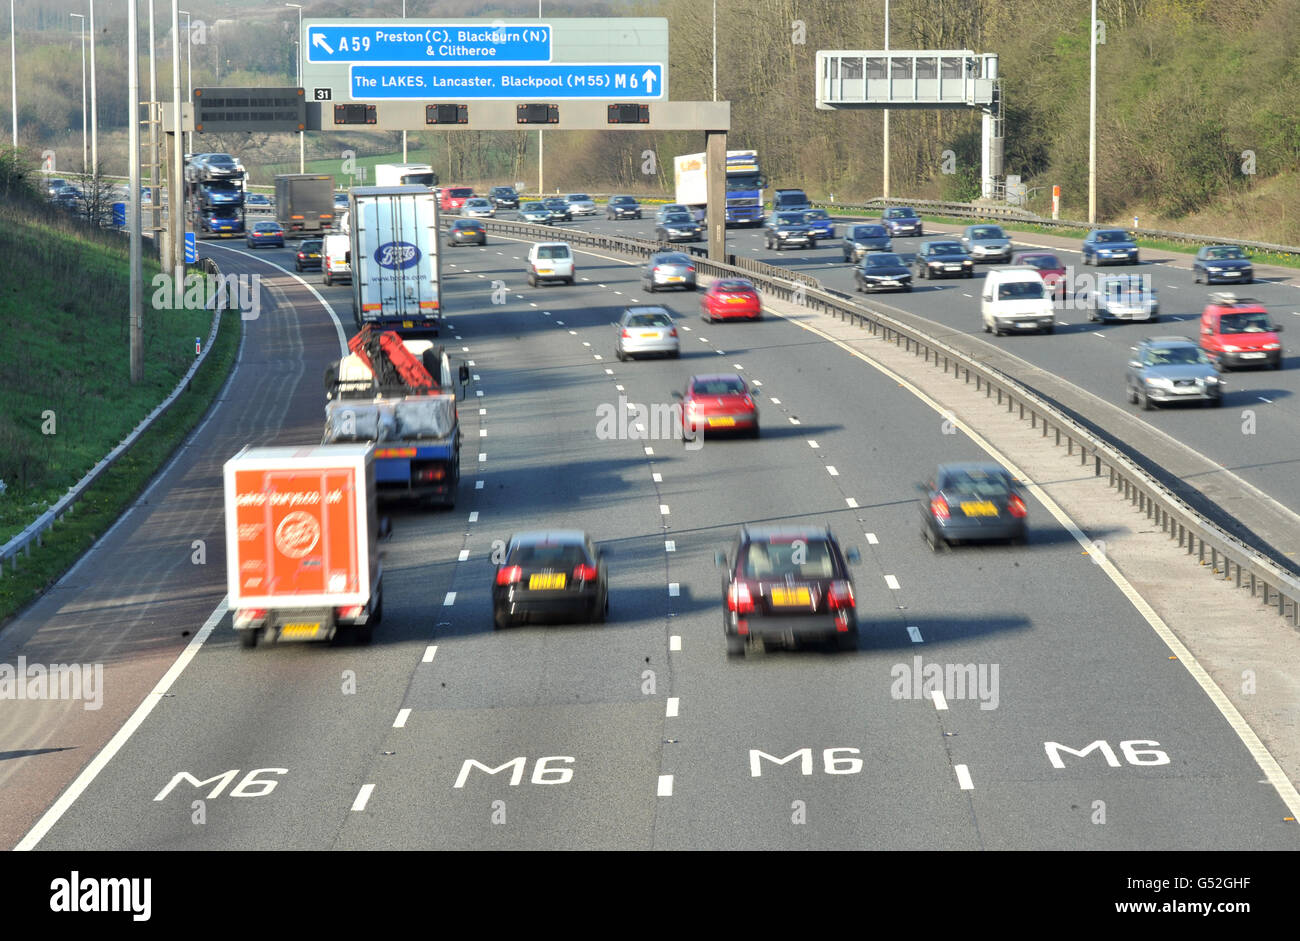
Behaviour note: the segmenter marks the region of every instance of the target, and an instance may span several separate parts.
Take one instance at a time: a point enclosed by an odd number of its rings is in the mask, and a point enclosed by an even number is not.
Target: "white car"
[[[488,198],[475,197],[466,200],[461,210],[461,215],[473,218],[489,218],[495,216],[495,206]]]
[[[565,200],[569,204],[571,215],[575,216],[582,215],[596,215],[598,210],[594,201],[589,195],[580,193],[572,193],[565,196]]]
[[[350,239],[348,235],[328,234],[322,238],[321,257],[322,280],[325,285],[330,285],[339,280],[351,282],[352,278],[350,259]]]
[[[573,253],[567,242],[541,242],[533,245],[528,256],[528,283],[535,288],[539,282],[550,281],[564,281],[570,285],[574,284],[575,266]]]

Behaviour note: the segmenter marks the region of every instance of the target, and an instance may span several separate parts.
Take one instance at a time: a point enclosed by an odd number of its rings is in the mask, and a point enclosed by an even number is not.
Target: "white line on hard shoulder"
[[[443,606],[453,606],[457,593],[454,591],[450,591],[446,593]]]
[[[469,557],[469,549],[463,549],[459,551],[458,557],[458,561],[462,562],[467,560]]]
[[[826,469],[831,476],[839,476],[839,472],[835,467],[831,465],[827,465]]]
[[[472,523],[478,521],[479,515],[479,511],[471,511],[468,517],[468,522]]]
[[[887,586],[892,590],[898,590],[900,586],[896,576],[890,574],[884,576]]]
[[[669,515],[669,506],[666,504],[659,504],[659,510],[662,515]]]
[[[672,796],[673,786],[673,775],[661,775],[658,777],[657,796],[662,797]]]
[[[478,462],[485,462],[487,458],[486,452],[480,452],[478,455]]]
[[[858,504],[855,498],[846,498],[846,503],[848,507],[853,508],[857,508]]]
[[[404,728],[409,717],[412,711],[410,708],[401,708],[398,712],[393,724],[393,728]]]
[[[874,545],[879,543],[878,537],[873,533],[865,533],[864,535],[867,540],[868,544]]]
[[[652,472],[652,481],[656,483],[662,483],[662,474],[658,472]]]
[[[675,541],[673,540],[665,540],[665,552],[672,552],[676,550]]]
[[[677,717],[679,713],[679,697],[668,697],[666,703],[666,717]]]
[[[653,447],[645,446],[644,449],[644,453],[648,456],[654,455],[654,451]]]
[[[945,711],[949,709],[942,691],[937,689],[931,691],[931,697],[934,703],[936,710]]]
[[[360,790],[350,809],[354,812],[364,811],[367,804],[374,790],[375,785],[369,783],[361,786]]]
[[[681,639],[680,635],[670,635],[669,650],[672,651],[681,651]]]
[[[968,767],[964,764],[954,765],[954,767],[961,790],[974,790],[974,785]]]
[[[676,582],[672,582],[668,584],[668,593],[670,597],[679,597],[680,593],[680,585]]]
[[[433,661],[438,647],[437,645],[428,645],[425,650],[422,659],[422,663],[429,663]]]

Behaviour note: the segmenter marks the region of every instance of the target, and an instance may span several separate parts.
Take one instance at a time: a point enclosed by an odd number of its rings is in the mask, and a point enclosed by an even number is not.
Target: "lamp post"
[[[404,165],[407,161],[407,129],[402,129],[402,161]],[[406,19],[406,0],[403,0],[402,9],[402,18]]]
[[[189,11],[180,10],[179,12],[186,17],[185,29],[187,41],[186,62],[187,86],[187,100],[192,103],[193,99],[192,84],[192,47],[191,24],[191,15]],[[188,145],[185,152],[193,153],[192,131],[188,131],[187,136]]]
[[[86,73],[85,22],[85,15],[72,12],[71,16],[81,20],[80,27],[81,50],[82,56],[82,82],[83,154],[82,173],[86,172],[88,157],[88,146],[87,125],[88,121],[87,104]]]
[[[538,151],[539,155],[538,176],[538,184],[539,198],[544,196],[543,165],[544,161],[544,151],[543,132],[539,127],[538,134]],[[539,21],[542,17],[542,0],[538,0],[538,15]]]
[[[1088,220],[1091,225],[1096,222],[1096,69],[1097,7],[1096,0],[1091,2],[1090,70],[1089,142],[1089,171]]]
[[[15,7],[14,0],[10,0],[11,11],[11,82],[12,102],[11,106],[12,120],[13,147],[16,151],[18,145],[18,129],[16,83],[16,44]]]
[[[882,182],[882,197],[889,198],[890,192],[890,164],[889,160],[890,150],[890,112],[887,107],[883,112]],[[884,49],[887,53],[889,49],[889,0],[885,0],[884,41]],[[889,80],[890,75],[887,71],[886,79],[887,94],[892,94],[892,84]],[[892,65],[886,56],[886,68],[892,71]],[[864,86],[866,77],[864,73]]]
[[[712,101],[717,102],[717,0],[713,0],[712,7]]]
[[[88,0],[90,43],[90,93],[91,115],[90,121],[91,139],[91,170],[97,191],[99,169],[97,147],[97,132],[98,128],[97,113],[97,87],[96,80],[94,0]]]
[[[297,53],[297,85],[301,88],[302,46],[302,4],[294,3],[286,3],[286,7],[296,8],[298,12],[298,37],[296,41]],[[305,131],[299,131],[300,147],[300,173],[305,173]]]

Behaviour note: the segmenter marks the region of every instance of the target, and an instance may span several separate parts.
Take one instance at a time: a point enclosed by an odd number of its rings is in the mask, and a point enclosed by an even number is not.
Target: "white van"
[[[528,283],[535,288],[539,281],[563,281],[571,285],[574,283],[575,268],[573,252],[567,242],[542,242],[533,245],[528,256]]]
[[[330,285],[338,280],[351,282],[352,278],[350,260],[350,236],[340,234],[327,234],[322,238],[321,257],[321,264],[324,285]]]
[[[1000,336],[1007,332],[1021,332],[1032,330],[1054,333],[1055,321],[1052,297],[1045,287],[1041,274],[1033,268],[1026,265],[992,270],[986,273],[981,300],[981,311],[983,330]]]

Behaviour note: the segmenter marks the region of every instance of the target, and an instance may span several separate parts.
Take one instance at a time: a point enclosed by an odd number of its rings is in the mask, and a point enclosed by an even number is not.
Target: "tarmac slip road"
[[[1028,547],[970,547],[933,557],[921,539],[914,484],[941,460],[984,457],[978,446],[895,381],[788,321],[703,325],[694,294],[642,296],[634,267],[581,253],[576,286],[524,287],[521,246],[494,239],[485,250],[458,251],[446,263],[451,352],[467,358],[477,378],[460,406],[466,436],[460,501],[453,512],[395,511],[385,562],[385,620],[372,646],[277,646],[240,650],[227,620],[220,624],[154,710],[39,843],[40,848],[564,849],[595,848],[1296,848],[1284,806],[1232,730],[1121,593],[1035,499]],[[711,560],[745,522],[826,524],[865,557],[853,570],[862,638],[856,652],[781,651],[728,661],[722,639],[720,577]],[[584,528],[611,550],[609,623],[491,629],[492,543],[533,528]],[[666,435],[601,432],[600,416],[629,403],[665,403],[690,373],[736,370],[760,384],[763,433],[757,441],[707,437],[697,451]],[[680,314],[681,359],[616,361],[611,320],[632,301],[662,303]],[[313,383],[285,386],[293,414],[319,409],[323,396]],[[953,677],[936,698],[915,681],[933,667]],[[303,301],[284,316],[323,323],[321,309]],[[283,363],[284,370],[319,376],[325,362]],[[208,459],[218,467],[235,442],[215,439]]]

